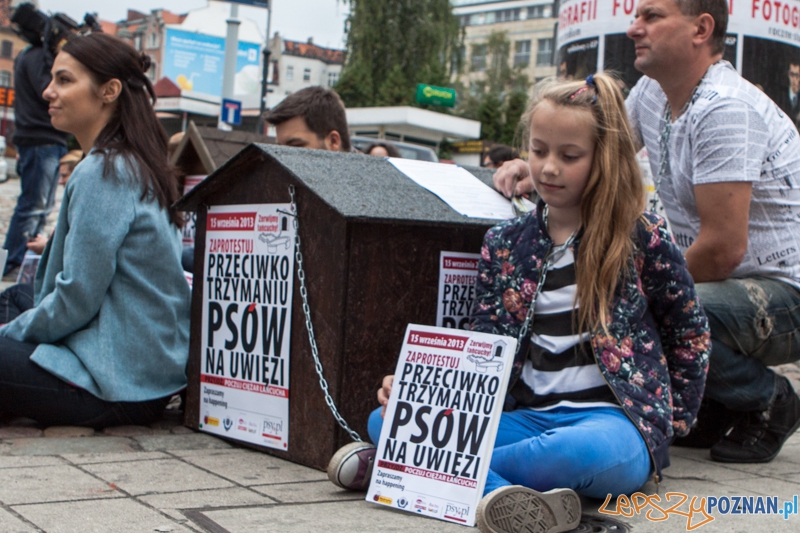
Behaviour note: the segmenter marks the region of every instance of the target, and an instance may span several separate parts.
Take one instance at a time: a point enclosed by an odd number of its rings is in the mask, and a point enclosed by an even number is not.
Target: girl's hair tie
[[[586,78],[586,86],[580,88],[573,93],[570,97],[570,99],[574,99],[578,95],[590,89],[593,89],[595,93],[592,103],[593,104],[597,102],[597,94],[598,90],[594,80],[594,75],[592,74]]]
[[[584,92],[589,90],[589,87],[585,86],[584,86],[575,91],[570,97],[570,99],[573,99],[580,94]]]

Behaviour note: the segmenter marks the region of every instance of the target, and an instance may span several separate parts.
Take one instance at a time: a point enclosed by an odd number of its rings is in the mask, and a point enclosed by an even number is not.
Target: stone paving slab
[[[259,485],[271,483],[283,483],[293,481],[317,481],[328,478],[325,473],[317,470],[285,461],[275,457],[249,450],[241,449],[195,453],[174,452],[186,461],[244,486]]]
[[[123,497],[124,496],[108,484],[70,465],[57,465],[38,467],[26,467],[4,470],[3,483],[0,483],[0,501],[7,505],[12,505],[24,503],[36,503],[69,500],[76,500]]]
[[[703,460],[686,457],[684,461],[678,461],[675,456],[671,456],[671,466],[663,471],[665,479],[684,480],[723,481],[753,477],[749,473],[739,470],[730,468],[726,465],[712,462],[709,460]],[[707,455],[709,450],[696,450]]]
[[[43,435],[43,431],[37,428],[31,427],[4,427],[0,429],[0,439],[30,438],[40,437]]]
[[[112,463],[117,463],[139,461],[144,461],[158,459],[168,459],[172,456],[162,452],[131,452],[127,453],[100,453],[78,454],[62,454],[63,459],[75,464]],[[0,458],[0,465],[2,465],[2,458]]]
[[[50,456],[0,456],[0,469],[26,467],[45,466],[60,465],[66,464],[64,460],[58,457]]]
[[[138,532],[147,533],[158,531],[176,533],[188,533],[195,530],[186,528],[163,514],[136,501],[125,499],[103,500],[30,505],[13,507],[15,511],[48,533],[127,533]]]
[[[53,427],[46,428],[43,433],[45,437],[52,438],[77,438],[90,437],[95,434],[95,430],[92,428],[73,426],[51,426]]]
[[[320,531],[337,532],[381,533],[402,533],[418,531],[429,533],[465,533],[469,531],[462,526],[411,514],[359,500],[353,501],[259,507],[245,510],[237,509],[204,512],[203,514],[230,532],[240,532],[255,531],[266,533],[304,533]]]
[[[37,530],[21,520],[16,516],[7,510],[0,508],[0,533],[32,533]]]
[[[97,438],[36,438],[4,440],[0,449],[0,455],[21,455],[25,456],[36,455],[51,455],[93,453],[114,453],[139,451],[130,440],[125,438],[109,437]]]
[[[199,510],[226,507],[246,507],[276,504],[276,501],[264,495],[249,489],[240,487],[205,490],[192,490],[167,494],[142,495],[138,499],[161,511],[177,511],[170,515],[186,519],[178,510],[185,509],[195,509]]]
[[[159,435],[141,436],[133,437],[132,440],[136,442],[142,451],[190,450],[227,449],[232,448],[231,444],[207,434],[199,433],[191,433],[178,435],[173,434],[167,435]]]
[[[671,467],[665,471],[665,475],[677,477],[680,470],[694,471],[713,480],[754,479],[772,478],[777,479],[786,479],[794,475],[800,475],[800,445],[800,439],[796,434],[785,445],[776,459],[768,463],[749,464],[739,463],[716,463],[710,461],[708,450],[671,447],[670,452],[675,465],[675,457],[688,458],[689,462],[680,462],[677,468]],[[709,472],[715,468],[720,468],[731,472],[717,477],[709,476]]]
[[[253,490],[266,495],[280,503],[294,503],[327,502],[341,500],[365,500],[365,494],[363,493],[341,490],[327,480],[320,481],[277,484],[249,487]]]
[[[176,459],[157,460],[115,463],[104,463],[83,465],[84,469],[101,479],[118,487],[129,494],[138,495],[157,493],[180,492],[190,487],[194,490],[200,490],[232,487],[231,483],[218,476],[212,475],[198,468]]]

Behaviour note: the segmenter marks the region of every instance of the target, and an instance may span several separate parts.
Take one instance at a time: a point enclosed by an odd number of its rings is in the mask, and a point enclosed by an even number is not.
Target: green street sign
[[[416,94],[416,102],[422,104],[438,105],[448,107],[454,107],[456,102],[456,93],[455,89],[439,87],[423,84],[418,84]]]

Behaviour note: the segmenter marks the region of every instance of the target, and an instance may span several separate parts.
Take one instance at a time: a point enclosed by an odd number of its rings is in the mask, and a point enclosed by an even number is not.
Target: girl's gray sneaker
[[[482,498],[477,508],[477,526],[482,533],[559,533],[573,530],[580,524],[581,506],[579,496],[572,489],[556,489],[542,493],[519,485],[500,487]]]
[[[331,459],[327,468],[329,480],[336,485],[345,489],[363,491],[368,490],[377,449],[374,445],[363,442],[354,442],[344,446],[337,451]]]

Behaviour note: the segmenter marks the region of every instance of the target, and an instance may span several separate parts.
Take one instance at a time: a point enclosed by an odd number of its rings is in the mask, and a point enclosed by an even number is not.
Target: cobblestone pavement
[[[83,428],[46,428],[42,436],[39,429],[25,425],[0,428],[0,533],[171,532],[213,533],[393,532],[458,533],[464,526],[424,518],[364,501],[364,494],[340,490],[327,481],[325,473],[247,449],[206,434],[194,432],[180,425],[180,412],[175,411],[151,427],[118,427],[89,437]],[[582,531],[655,533],[687,531],[688,522],[709,533],[757,531],[771,532],[797,532],[799,516],[789,515],[787,520],[778,515],[689,512],[692,497],[695,509],[701,509],[700,498],[764,497],[774,499],[780,510],[800,492],[800,436],[791,437],[778,458],[764,465],[732,465],[709,462],[707,450],[672,448],[672,463],[659,487],[649,482],[641,492],[676,504],[683,493],[689,500],[664,518],[654,508],[642,507],[635,513],[631,507],[584,499]],[[608,515],[619,510],[625,515]]]
[[[365,502],[363,493],[344,492],[328,483],[325,473],[240,447],[234,443],[182,427],[182,413],[173,402],[161,420],[148,427],[119,427],[97,432],[86,427],[42,427],[27,419],[8,420],[0,426],[0,533],[80,533],[177,532],[216,533],[396,532],[454,533],[466,531],[462,526],[429,519]],[[707,450],[671,448],[672,461],[659,488],[649,482],[642,490],[643,494],[675,498],[678,493],[692,497],[776,497],[781,508],[800,492],[800,434],[794,434],[774,462],[756,465],[711,463]],[[624,516],[600,513],[603,502],[584,500],[584,522],[580,531],[655,533],[684,531],[709,518],[698,512],[689,515],[689,501],[665,518],[654,511],[646,518],[647,506],[637,512],[621,506]],[[740,531],[797,532],[800,516],[711,514],[711,521],[694,530],[706,533]],[[19,189],[18,179],[0,185],[0,236],[3,240]],[[778,368],[800,391],[800,366],[791,363]]]

